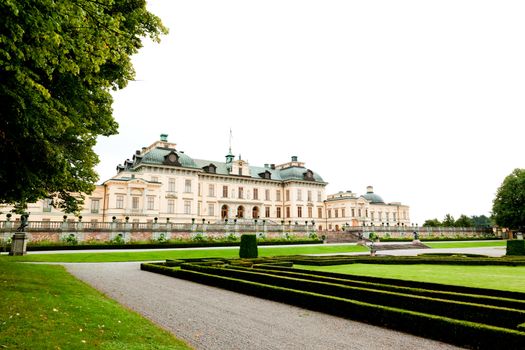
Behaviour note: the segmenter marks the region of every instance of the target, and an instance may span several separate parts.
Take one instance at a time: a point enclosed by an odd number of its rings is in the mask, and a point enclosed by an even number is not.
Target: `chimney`
[[[296,156],[292,156],[291,159],[292,162],[297,162],[298,161],[298,157]]]
[[[367,193],[373,193],[373,186],[367,186]]]
[[[267,163],[265,163],[264,166],[265,169],[269,168],[269,164]]]
[[[161,134],[160,137],[160,141],[165,142],[169,141],[168,140],[168,134]]]
[[[271,164],[270,167],[272,170],[275,170],[275,164]]]

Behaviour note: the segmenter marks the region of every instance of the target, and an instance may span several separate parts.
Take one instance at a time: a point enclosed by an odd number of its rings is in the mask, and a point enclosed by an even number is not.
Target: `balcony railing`
[[[221,223],[192,223],[150,222],[146,223],[128,222],[83,222],[35,221],[30,221],[25,229],[26,232],[106,232],[114,231],[133,232],[230,232],[310,232],[315,230],[315,226],[310,223],[306,225],[304,224],[287,223],[281,224],[261,222],[261,221],[250,223],[245,222],[239,223],[232,221]],[[0,232],[15,232],[20,224],[20,221],[0,221]]]

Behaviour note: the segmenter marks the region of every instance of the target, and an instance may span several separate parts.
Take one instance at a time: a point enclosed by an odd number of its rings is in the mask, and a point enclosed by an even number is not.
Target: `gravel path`
[[[178,279],[139,270],[139,263],[85,263],[81,264],[64,264],[71,273],[126,306],[138,312],[184,340],[197,349],[387,349],[459,349],[450,345],[324,314]]]

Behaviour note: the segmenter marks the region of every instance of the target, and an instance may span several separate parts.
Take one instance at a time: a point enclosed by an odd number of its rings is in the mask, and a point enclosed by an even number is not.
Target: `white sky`
[[[103,181],[114,175],[116,165],[131,157],[135,150],[153,143],[163,132],[192,158],[223,161],[228,149],[229,128],[233,130],[233,152],[254,165],[287,162],[293,154],[328,181],[327,194],[348,189],[363,195],[368,184],[387,202],[398,201],[411,206],[412,221],[421,224],[428,218],[443,218],[444,214],[489,215],[494,195],[505,176],[518,167],[525,168],[523,132],[525,105],[525,1],[401,0],[332,1],[328,0],[202,1],[154,0],[149,3],[149,9],[161,18],[170,31],[160,44],[147,43],[134,60],[138,80],[115,94],[114,116],[120,124],[119,135],[100,139],[96,149],[102,159],[97,169]]]

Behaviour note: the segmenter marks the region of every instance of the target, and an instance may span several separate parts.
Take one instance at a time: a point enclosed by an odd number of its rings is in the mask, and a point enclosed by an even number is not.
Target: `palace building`
[[[347,226],[357,226],[368,224],[409,225],[409,207],[398,203],[386,203],[369,188],[368,192],[361,196],[348,192],[325,196],[326,183],[318,173],[308,168],[294,155],[288,163],[276,165],[253,166],[244,160],[235,158],[230,149],[223,161],[195,159],[177,149],[176,144],[169,142],[166,135],[162,133],[160,140],[135,152],[132,158],[117,166],[116,175],[97,186],[93,193],[86,197],[84,209],[80,214],[83,222],[100,222],[123,221],[136,222],[169,221],[173,223],[188,223],[194,220],[202,220],[213,223],[236,219],[240,222],[257,219],[269,223],[279,224],[283,222],[313,222],[319,230],[339,230]],[[44,200],[28,205],[31,221],[60,221],[64,214],[51,206],[50,200]]]

